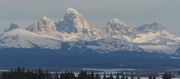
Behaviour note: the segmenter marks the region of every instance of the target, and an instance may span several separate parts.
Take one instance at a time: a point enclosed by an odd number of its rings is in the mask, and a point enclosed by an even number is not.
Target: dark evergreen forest
[[[32,71],[34,70],[28,71],[30,70],[25,70],[24,67],[20,68],[19,66],[18,68],[14,70],[12,68],[10,71],[6,71],[2,73],[1,74],[0,79],[127,79],[129,78],[127,76],[123,75],[120,76],[119,73],[117,73],[115,78],[114,78],[112,73],[111,72],[110,76],[106,76],[105,72],[102,78],[101,77],[101,75],[97,73],[95,73],[92,71],[89,75],[86,71],[82,71],[77,75],[79,76],[74,76],[76,75],[72,72],[67,71],[60,73],[51,74],[48,70],[45,70],[45,71],[40,68],[38,70]],[[167,74],[169,73],[165,73],[162,78],[165,79],[171,79],[171,73]],[[156,77],[154,76],[149,76],[149,78],[147,79],[156,79]],[[139,75],[137,78],[134,78],[132,75],[131,77],[129,77],[131,79],[140,79]]]

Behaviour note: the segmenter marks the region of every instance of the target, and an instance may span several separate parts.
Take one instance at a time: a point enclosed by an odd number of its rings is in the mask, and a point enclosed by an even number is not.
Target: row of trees
[[[19,67],[18,68],[14,70],[12,68],[10,71],[1,73],[1,77],[0,78],[3,79],[50,79],[51,75],[51,73],[47,70],[45,71],[40,68],[36,71],[31,70],[33,71],[31,71],[27,70],[26,72],[23,66],[22,69]]]
[[[107,77],[105,73],[104,72],[103,78],[101,78],[101,75],[97,73],[96,74],[92,71],[89,75],[86,71],[81,71],[76,78],[76,76],[75,76],[73,72],[71,72],[67,71],[63,73],[63,71],[61,74],[55,73],[57,74],[52,74],[47,70],[45,71],[40,68],[38,70],[34,71],[33,70],[31,71],[25,71],[24,67],[21,69],[19,66],[18,68],[14,70],[12,68],[10,71],[1,73],[0,79],[124,79],[128,79],[128,77],[123,75],[120,77],[119,78],[119,74],[118,72],[115,78],[113,78],[113,74],[111,72],[110,76]],[[163,77],[163,79],[171,79],[171,74],[169,74],[165,73]],[[156,79],[156,78],[154,75],[153,77],[151,76],[150,75],[148,79]],[[132,75],[130,79],[135,79]],[[140,79],[139,75],[137,78],[138,79]]]

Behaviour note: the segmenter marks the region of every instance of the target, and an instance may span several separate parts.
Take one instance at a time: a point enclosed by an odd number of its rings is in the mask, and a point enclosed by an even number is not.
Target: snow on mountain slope
[[[172,39],[176,38],[176,36],[168,32],[165,27],[164,27],[159,23],[155,22],[151,24],[144,24],[134,29],[137,30],[141,33],[150,33],[159,34],[159,36],[162,36],[167,37]]]
[[[76,37],[70,37],[64,38],[63,37],[66,37],[66,35],[67,34],[60,34],[59,33],[61,32],[49,32],[50,35],[48,37],[48,33],[40,34],[43,32],[36,33],[21,29],[15,29],[10,31],[2,33],[0,36],[0,48],[36,48],[36,47],[44,49],[58,49],[74,51],[74,50],[77,51],[81,52],[86,51],[92,51],[102,53],[107,53],[117,51],[142,51],[139,47],[134,44],[130,43],[126,41],[121,40],[110,37],[106,38],[99,38],[95,40],[95,39],[91,37],[85,37],[88,39],[82,40],[78,37],[79,39],[74,40],[76,41],[71,41]],[[55,38],[56,34],[58,37],[58,34],[60,35],[64,35],[61,39],[59,37]],[[66,40],[66,41],[62,42],[60,41],[62,40]],[[70,35],[68,33],[67,36]],[[91,41],[87,41],[87,40],[91,40]],[[68,46],[70,47],[65,47]],[[53,36],[54,34],[54,38]],[[81,34],[80,36],[82,36]],[[70,39],[68,38],[72,38]],[[90,39],[92,38],[92,40]]]
[[[179,47],[180,43],[180,39],[174,35],[168,32],[165,27],[163,27],[160,23],[154,22],[156,23],[149,24],[145,24],[136,28],[134,28],[140,32],[133,37],[131,42],[135,43],[141,48],[145,50],[143,51],[152,52],[165,53],[170,54],[174,54],[176,49]]]
[[[180,42],[180,41],[177,37],[171,36],[161,36],[161,32],[157,32],[155,33],[149,32],[151,33],[142,33],[135,35],[137,36],[133,38],[132,42],[139,43],[144,43],[148,44],[146,43],[152,44],[167,45],[178,45]]]
[[[95,40],[94,43],[99,45],[92,46],[94,45],[88,45],[88,48],[90,48],[94,50],[95,51],[101,52],[105,52],[120,51],[136,51],[141,52],[142,50],[137,46],[136,45],[123,40],[120,40],[112,38],[102,38],[104,39],[100,39],[100,40],[96,42]]]
[[[144,51],[149,52],[154,52],[161,53],[172,54],[176,54],[175,51],[176,53],[176,49],[180,47],[180,46],[166,45],[138,45],[138,47],[142,48]]]
[[[141,26],[137,27],[139,28],[134,28],[139,31],[140,31],[140,33],[135,35],[133,38],[132,42],[139,43],[153,44],[164,45],[179,45],[180,41],[179,37],[177,37],[174,35],[170,33],[165,29],[167,28],[164,28],[161,24],[156,22],[156,23],[149,24],[145,24]]]
[[[41,32],[36,33],[40,35],[44,38],[47,38],[61,41],[65,42],[72,41],[77,41],[81,40],[88,41],[92,41],[97,40],[103,38],[99,36],[91,36],[86,34],[78,33],[71,33],[69,34],[65,32],[47,32],[45,33]]]
[[[68,50],[76,50],[74,49],[78,50],[77,49],[82,52],[89,50],[87,51],[89,51],[93,50],[91,51],[102,53],[108,53],[118,51],[136,51],[140,52],[143,50],[136,45],[126,41],[117,39],[110,37],[106,38],[104,38],[97,40],[89,42],[85,41],[71,42],[67,43],[72,47],[68,48]]]
[[[105,28],[101,30],[100,35],[105,36],[119,35],[124,35],[131,36],[129,35],[133,34],[133,30],[127,26],[121,21],[119,19],[113,18],[114,19],[110,20]]]
[[[131,37],[129,37],[125,35],[113,35],[112,37],[114,38],[123,40],[131,42],[132,41]]]
[[[3,48],[33,48],[37,47],[51,49],[60,49],[61,47],[61,42],[49,39],[45,39],[41,36],[35,33],[27,31],[28,30],[19,29],[15,29],[7,32],[2,33],[0,36],[0,47]]]
[[[154,33],[150,32],[151,33],[144,33],[136,35],[136,39],[135,37],[132,41],[134,43],[144,50],[144,51],[149,52],[154,52],[163,53],[170,54],[174,54],[176,49],[179,47],[180,41],[179,39],[175,37],[161,36],[159,32]]]
[[[98,36],[99,36],[99,29],[97,29],[89,25],[83,17],[81,13],[80,15],[75,9],[71,8],[70,8],[66,10],[68,11],[67,12],[63,19],[61,19],[57,25],[57,31],[62,32],[62,31],[65,32],[70,33],[68,34],[73,33],[81,33],[89,35]]]
[[[38,31],[43,32],[51,32],[56,31],[56,22],[51,20],[45,16],[41,19],[41,20],[32,24],[28,26],[29,27],[25,29],[33,32],[40,32]]]

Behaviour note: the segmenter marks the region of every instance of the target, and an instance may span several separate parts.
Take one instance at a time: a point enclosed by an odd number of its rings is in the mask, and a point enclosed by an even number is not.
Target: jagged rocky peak
[[[82,28],[82,26],[86,27],[90,25],[88,24],[87,23],[83,17],[82,14],[78,13],[75,9],[71,8],[68,8],[66,14],[63,19],[62,21],[66,23],[67,25],[72,26],[78,27]]]
[[[72,8],[68,8],[67,10],[67,14],[79,14],[76,10]]]
[[[141,32],[146,33],[150,32],[155,33],[159,31],[163,31],[162,30],[166,31],[166,28],[161,25],[160,23],[156,22],[155,22],[151,24],[144,24],[136,28],[135,29]]]
[[[123,27],[127,27],[123,22],[118,19],[114,18],[110,20],[107,25],[110,25],[113,29],[113,27],[117,27],[122,26]]]
[[[33,32],[49,32],[56,31],[56,23],[57,22],[53,21],[45,16],[41,19],[40,20],[40,21],[32,23],[34,24],[29,25],[27,29],[25,29]]]
[[[100,34],[103,35],[111,36],[114,35],[128,35],[128,36],[132,34],[133,34],[133,33],[132,29],[127,26],[121,21],[118,19],[114,18],[110,20],[105,28],[103,29],[102,30]]]
[[[57,31],[63,31],[69,33],[82,33],[90,35],[97,35],[99,30],[89,25],[83,17],[82,14],[78,13],[75,9],[71,8],[68,8],[66,13],[63,19],[61,19],[57,25]]]
[[[144,24],[134,29],[138,30],[140,33],[153,33],[158,35],[167,37],[176,38],[176,36],[168,32],[165,27],[164,27],[160,24],[161,23],[155,22],[151,24]]]
[[[10,29],[5,29],[4,33],[5,32],[6,32],[10,30],[12,30],[20,27],[16,24],[12,23],[9,28]]]
[[[45,16],[39,21],[53,21]]]

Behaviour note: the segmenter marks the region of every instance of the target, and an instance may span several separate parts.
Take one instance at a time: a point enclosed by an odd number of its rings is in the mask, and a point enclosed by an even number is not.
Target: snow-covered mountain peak
[[[118,19],[114,18],[112,19],[107,23],[110,24],[116,24],[117,26],[122,25],[120,26],[125,26],[126,28],[126,25],[121,21]]]
[[[45,16],[39,21],[53,21]]]
[[[144,34],[149,34],[154,35],[155,34],[157,36],[161,36],[171,39],[177,40],[180,38],[178,38],[174,35],[168,32],[165,27],[164,27],[159,23],[155,22],[151,24],[144,24],[134,29],[137,30],[141,33]]]
[[[76,19],[76,20],[80,21],[85,22],[84,18],[83,18],[82,14],[78,13],[76,10],[72,8],[68,8],[66,14],[63,19],[63,20],[67,21]]]
[[[136,28],[135,29],[143,33],[147,33],[150,32],[155,33],[161,30],[165,30],[166,32],[166,28],[161,25],[160,23],[156,22],[155,22],[151,24],[144,24]]]
[[[118,19],[114,18],[112,19],[108,22],[106,27],[103,29],[102,28],[101,35],[106,35],[104,36],[108,35],[106,36],[120,35],[125,35],[129,36],[129,35],[133,34],[133,33],[132,29],[127,26],[121,21]]]
[[[12,23],[9,28],[10,29],[5,29],[4,33],[5,32],[6,32],[10,30],[16,29],[17,28],[21,28],[16,24]]]
[[[66,14],[63,19],[63,20],[67,22],[72,22],[73,20],[76,24],[78,22],[86,23],[85,19],[83,18],[82,14],[78,13],[75,9],[71,8],[70,8],[68,9],[67,10]]]
[[[55,21],[53,21],[45,16],[41,19],[40,20],[40,21],[34,23],[28,26],[29,27],[25,30],[27,30],[34,32],[49,32],[56,31],[56,25]]]
[[[67,10],[67,14],[78,14],[78,13],[75,9],[71,8],[68,8]]]
[[[114,18],[109,21],[121,22],[119,19],[115,18]]]
[[[45,25],[47,23],[56,22],[54,21],[53,21],[47,17],[45,16],[38,21],[39,22],[40,22],[44,24]]]
[[[170,54],[173,54],[177,48],[180,42],[179,38],[172,34],[167,31],[165,27],[163,27],[160,23],[156,22],[155,22],[151,24],[144,24],[134,29],[140,31],[138,32],[140,33],[136,34],[132,42],[137,43],[138,46],[142,48],[146,51],[151,52],[157,52],[162,53],[162,52]]]
[[[65,15],[63,19],[61,19],[57,25],[57,31],[63,32],[62,31],[66,32],[70,34],[71,33],[81,33],[85,34],[98,36],[98,34],[99,30],[89,25],[83,17],[82,14],[78,13],[75,9],[69,8],[68,10],[67,8],[67,13]]]

